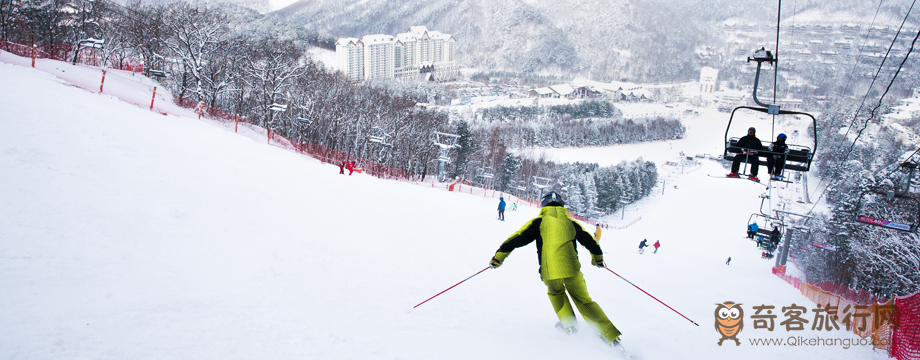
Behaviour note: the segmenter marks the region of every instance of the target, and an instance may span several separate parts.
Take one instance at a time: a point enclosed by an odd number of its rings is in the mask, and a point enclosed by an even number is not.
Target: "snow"
[[[527,205],[506,213],[506,222],[496,221],[496,198],[466,195],[404,182],[382,180],[364,175],[339,175],[337,167],[266,144],[264,139],[176,111],[165,115],[131,103],[151,83],[125,82],[100,95],[69,84],[96,83],[99,71],[45,60],[35,70],[6,53],[0,53],[0,204],[0,358],[81,359],[525,359],[618,357],[584,327],[578,336],[564,336],[552,327],[556,320],[539,279],[533,245],[515,251],[498,270],[487,270],[419,307],[413,306],[485,268],[500,243],[539,211]],[[607,271],[590,267],[586,250],[579,253],[590,293],[624,334],[623,344],[643,359],[790,358],[885,359],[869,346],[753,346],[750,338],[856,338],[848,331],[786,331],[777,317],[775,330],[753,329],[752,306],[765,305],[815,307],[803,295],[770,273],[771,265],[743,234],[748,215],[759,210],[763,188],[740,180],[712,179],[705,174],[725,172],[717,163],[705,160],[695,172],[662,167],[662,176],[674,179],[625,212],[625,220],[642,218],[624,230],[605,230],[601,240],[609,268],[696,322],[699,328]],[[711,152],[713,141],[721,147],[721,114],[707,114],[688,121],[688,137],[671,145],[666,142],[577,151],[587,159],[675,156],[673,152]],[[731,300],[743,304],[746,314],[741,346],[719,345],[713,314],[716,304]],[[643,238],[663,243],[657,254],[635,252]]]
[[[308,48],[307,52],[313,60],[324,66],[327,70],[332,71],[337,70],[336,60],[337,60],[335,51],[321,48],[317,47],[313,47],[309,49]]]

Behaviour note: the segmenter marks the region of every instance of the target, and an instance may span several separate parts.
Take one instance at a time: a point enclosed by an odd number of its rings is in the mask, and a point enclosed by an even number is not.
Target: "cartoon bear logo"
[[[724,340],[735,340],[736,346],[740,346],[740,341],[737,336],[743,328],[743,309],[739,306],[743,304],[736,304],[730,301],[727,301],[721,304],[716,304],[715,315],[715,328],[722,336],[718,343],[721,347]]]

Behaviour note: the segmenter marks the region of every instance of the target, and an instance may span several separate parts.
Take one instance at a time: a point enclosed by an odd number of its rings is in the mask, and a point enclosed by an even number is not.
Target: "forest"
[[[792,261],[799,263],[810,282],[829,281],[869,292],[883,298],[908,295],[920,291],[920,236],[915,232],[901,231],[856,221],[858,216],[862,216],[916,226],[920,221],[920,203],[916,194],[917,172],[910,169],[920,160],[913,146],[904,146],[890,127],[882,126],[878,114],[887,106],[884,101],[861,107],[841,100],[819,118],[818,127],[819,144],[823,149],[816,161],[821,183],[811,188],[817,192],[810,201],[817,202],[826,201],[829,212],[812,211],[807,214],[808,218],[793,216],[797,220],[792,224],[791,248],[797,256]],[[878,133],[872,135],[872,141],[857,141],[866,138],[870,127],[878,127]],[[906,125],[916,130],[916,119]]]

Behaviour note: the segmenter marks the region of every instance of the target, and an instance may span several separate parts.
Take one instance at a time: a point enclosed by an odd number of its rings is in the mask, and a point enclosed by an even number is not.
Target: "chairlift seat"
[[[161,77],[166,78],[167,76],[165,72],[161,70],[149,70],[150,75],[158,77]]]
[[[287,105],[277,104],[278,103],[273,103],[273,104],[269,106],[269,109],[273,111],[277,111],[282,112],[287,110]]]
[[[798,145],[787,144],[789,151],[786,155],[784,170],[790,170],[808,172],[813,158],[813,154],[810,148]],[[742,148],[738,147],[737,143],[740,138],[731,138],[725,150],[723,157],[726,161],[733,161],[735,157],[739,156],[743,157],[750,156],[742,153]],[[756,155],[759,165],[766,166],[766,157],[773,155],[782,155],[782,153],[773,152],[768,150],[758,150]],[[764,148],[770,148],[773,142],[764,143]]]

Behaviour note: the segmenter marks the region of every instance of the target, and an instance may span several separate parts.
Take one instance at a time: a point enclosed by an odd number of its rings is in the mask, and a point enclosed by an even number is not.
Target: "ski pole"
[[[641,291],[647,295],[651,297],[660,303],[673,311],[686,319],[696,326],[700,326],[699,325],[679,312],[669,306],[663,302],[637,286],[628,280],[624,278],[609,268],[604,267],[609,271],[620,278]]]
[[[487,267],[483,269],[469,277],[446,289],[437,294],[418,304],[412,308],[416,308],[421,305],[451,289],[470,279],[483,272],[491,268],[491,266],[487,266]]]

